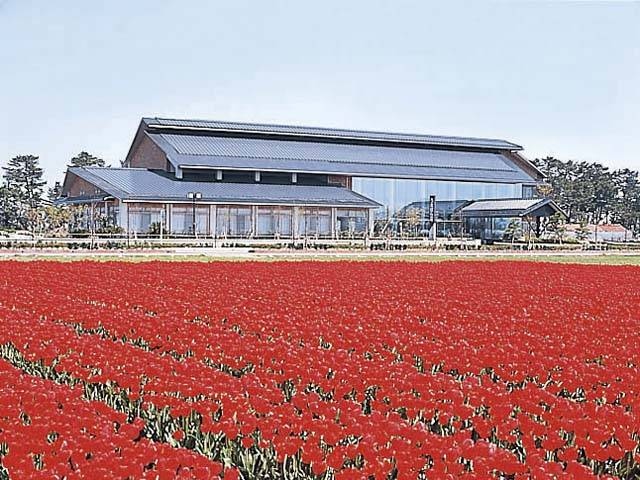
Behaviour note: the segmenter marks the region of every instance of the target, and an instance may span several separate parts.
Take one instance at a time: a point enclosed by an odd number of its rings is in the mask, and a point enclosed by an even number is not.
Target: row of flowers
[[[188,449],[180,447],[179,443],[170,437],[164,441],[151,441],[147,424],[140,418],[126,412],[122,400],[94,394],[84,395],[84,389],[54,382],[43,377],[54,377],[51,372],[47,375],[41,367],[24,361],[16,351],[4,346],[3,356],[13,357],[14,362],[0,361],[0,394],[2,401],[0,408],[0,454],[5,472],[13,478],[47,479],[56,478],[196,478],[209,479],[225,472],[224,465],[210,460]],[[225,479],[239,478],[238,470],[226,468]],[[114,405],[108,406],[106,400],[111,400]],[[103,397],[99,399],[89,400],[90,397]],[[25,369],[31,375],[24,375]]]
[[[515,477],[542,471],[560,477],[607,475],[626,478],[638,471],[639,390],[636,376],[639,297],[632,291],[622,291],[615,278],[640,279],[637,269],[504,263],[398,264],[337,263],[245,264],[87,264],[5,263],[12,280],[0,285],[0,339],[4,357],[17,367],[74,390],[82,386],[82,399],[99,401],[141,422],[142,440],[190,449],[219,465],[237,465],[242,476],[314,477],[439,478],[448,475]]]

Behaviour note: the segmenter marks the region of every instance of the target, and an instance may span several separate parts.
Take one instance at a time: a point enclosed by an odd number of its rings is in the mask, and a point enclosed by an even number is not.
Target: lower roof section
[[[375,208],[381,206],[376,202],[346,188],[330,186],[279,185],[255,183],[198,182],[177,180],[147,169],[125,168],[76,167],[68,169],[68,174],[75,175],[110,195],[123,201],[152,202],[156,201],[173,202],[188,202],[187,193],[198,192],[203,195],[199,202],[280,205],[318,205]],[[62,203],[72,203],[76,199],[68,198]]]
[[[553,200],[549,199],[531,198],[533,199],[509,199],[481,200],[472,202],[460,208],[459,211],[462,217],[522,217],[531,216],[545,217],[550,216],[556,213],[560,213],[566,216],[557,204]]]

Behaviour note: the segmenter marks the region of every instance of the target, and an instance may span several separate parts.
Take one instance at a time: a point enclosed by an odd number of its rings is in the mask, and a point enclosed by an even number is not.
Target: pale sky
[[[0,0],[0,166],[17,154],[39,154],[48,180],[62,179],[67,161],[84,149],[116,165],[125,156],[141,116],[158,116],[283,123],[418,133],[502,138],[523,145],[527,157],[553,155],[563,159],[598,161],[612,168],[640,168],[640,2],[411,1],[341,0],[304,1],[248,0],[219,1],[111,0]]]

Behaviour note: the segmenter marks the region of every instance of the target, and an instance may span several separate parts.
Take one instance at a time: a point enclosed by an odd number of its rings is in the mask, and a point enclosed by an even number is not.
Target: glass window
[[[193,235],[194,210],[192,205],[173,205],[171,213],[171,233],[180,234],[189,234]],[[198,234],[208,234],[209,210],[209,206],[200,205],[195,207],[195,216],[196,230]]]
[[[292,209],[285,207],[259,207],[257,214],[257,234],[260,236],[290,236],[292,229]]]
[[[129,204],[129,231],[137,233],[154,233],[155,226],[164,222],[164,207],[161,205]]]
[[[523,185],[522,188],[522,198],[528,199],[533,198],[535,198],[537,194],[536,187],[537,186],[529,185]]]
[[[352,234],[362,234],[366,232],[368,227],[367,210],[355,209],[337,209],[336,216],[336,227],[338,232]]]
[[[448,202],[450,206],[471,200],[502,198],[520,198],[523,192],[520,184],[424,180],[375,178],[356,177],[352,178],[352,186],[354,191],[374,200],[383,205],[375,213],[377,219],[388,219],[395,218],[400,211],[405,211],[411,208],[424,208],[428,203],[430,195],[435,195],[437,203]],[[453,209],[447,208],[450,214]]]
[[[301,211],[301,217],[298,224],[298,235],[303,236],[330,236],[332,232],[331,229],[331,208],[307,208]]]
[[[252,218],[251,207],[217,206],[216,223],[216,231],[218,236],[244,237],[249,236],[252,232]]]

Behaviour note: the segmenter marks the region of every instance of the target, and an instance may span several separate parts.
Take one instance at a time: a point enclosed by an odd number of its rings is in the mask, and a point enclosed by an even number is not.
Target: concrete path
[[[258,250],[246,248],[178,248],[168,249],[115,251],[111,250],[84,251],[36,250],[25,249],[13,251],[0,249],[0,260],[23,259],[79,260],[84,259],[110,260],[270,260],[398,260],[429,261],[463,259],[485,259],[490,260],[507,259],[538,260],[553,259],[579,262],[583,259],[589,261],[621,259],[629,259],[621,263],[640,263],[640,251],[489,251],[442,251],[420,250],[394,251],[350,251],[346,250],[324,251]]]

